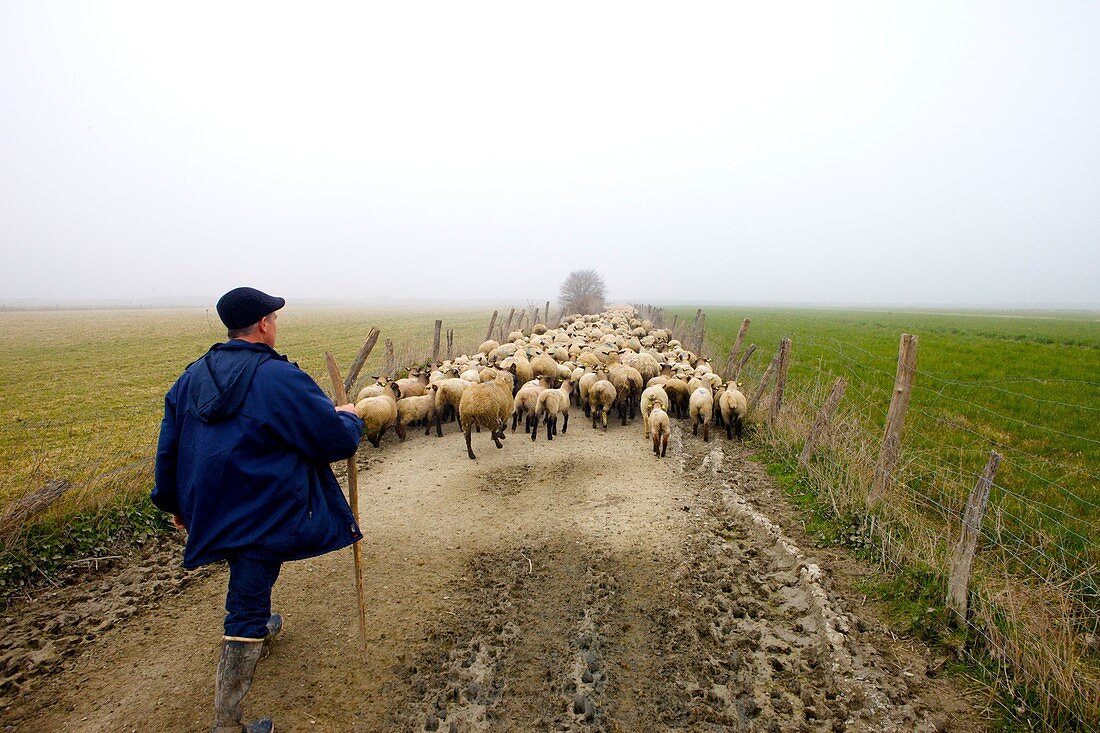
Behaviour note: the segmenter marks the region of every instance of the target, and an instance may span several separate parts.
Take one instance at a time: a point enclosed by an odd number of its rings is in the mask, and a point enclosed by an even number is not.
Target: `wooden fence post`
[[[769,418],[769,424],[774,424],[779,415],[783,398],[787,374],[789,367],[789,361],[791,345],[791,338],[783,338],[780,345],[779,357],[774,395]]]
[[[780,354],[778,349],[762,377],[757,389],[747,404],[746,413],[750,414],[758,402],[766,388],[771,375],[777,366]]]
[[[678,330],[679,322],[679,315],[674,313],[674,317],[672,325],[670,329],[672,333],[672,340],[677,338],[676,334]]]
[[[513,306],[510,311],[503,330],[506,336],[511,333],[513,320],[515,315],[515,309]]]
[[[550,301],[546,301],[544,311],[544,319],[543,323],[549,327],[552,325],[549,320],[549,315]]]
[[[827,425],[832,413],[842,398],[846,389],[846,380],[842,377],[838,377],[835,382],[808,435],[798,461],[798,469],[804,469],[812,456],[815,445]]]
[[[744,366],[757,349],[757,347],[754,343],[749,345],[744,354],[743,354],[738,362],[732,379],[736,382]]]
[[[437,319],[434,323],[434,330],[432,354],[432,363],[435,364],[439,362],[439,356],[441,340],[442,319]]]
[[[560,309],[558,318],[555,327],[559,326],[564,319],[565,311],[565,306],[563,305]]]
[[[491,339],[497,318],[498,312],[494,309],[486,334],[485,339],[486,341]]]
[[[698,355],[703,355],[705,336],[705,313],[700,309],[696,335],[696,348],[695,350]]]
[[[394,350],[392,340],[387,338],[385,341],[386,350],[384,368],[384,372],[387,377],[392,377],[395,371],[395,361]]]
[[[960,624],[965,623],[968,609],[968,588],[977,541],[980,535],[981,525],[990,490],[1001,459],[998,453],[992,450],[989,459],[967,501],[960,538],[954,549],[949,579],[947,604],[956,614]]]
[[[360,372],[367,358],[374,347],[380,334],[379,329],[372,327],[369,331],[366,340],[355,358],[343,383],[345,393],[351,391],[352,386],[358,378]]]
[[[447,359],[449,360],[453,359],[454,355],[453,350],[454,332],[454,328],[449,328],[446,333],[447,347]]]
[[[918,339],[915,335],[903,333],[900,340],[898,362],[895,384],[887,416],[885,432],[879,458],[875,469],[872,487],[868,497],[868,506],[875,507],[881,501],[889,486],[899,455],[901,438],[915,372]]]
[[[726,365],[725,372],[727,380],[732,379],[736,380],[736,376],[732,376],[734,367],[737,363],[737,359],[743,339],[750,325],[750,319],[745,317],[734,342],[730,349]]]
[[[525,308],[521,313],[519,321],[517,325],[517,330],[524,331],[524,327],[526,323],[527,315]]]

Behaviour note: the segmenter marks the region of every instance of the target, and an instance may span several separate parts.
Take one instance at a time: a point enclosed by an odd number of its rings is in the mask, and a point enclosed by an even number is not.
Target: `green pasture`
[[[894,500],[908,501],[937,518],[958,511],[993,449],[1004,457],[991,496],[987,532],[1008,565],[1027,565],[1041,574],[1051,568],[1063,575],[1093,574],[1100,561],[1100,418],[1100,313],[1048,313],[924,312],[738,308],[704,308],[707,344],[714,362],[722,365],[744,317],[752,320],[745,342],[759,345],[741,377],[747,391],[752,390],[783,337],[793,338],[786,399],[814,411],[837,376],[849,383],[840,411],[858,415],[866,427],[867,441],[880,441],[894,381],[900,335],[905,331],[919,336],[917,370],[903,441],[903,462],[908,480]],[[667,313],[691,321],[696,309],[668,309]]]

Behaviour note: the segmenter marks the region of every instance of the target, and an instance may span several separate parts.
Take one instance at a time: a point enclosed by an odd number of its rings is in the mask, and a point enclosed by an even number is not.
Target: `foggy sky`
[[[1100,4],[1092,2],[806,3],[461,3],[297,4],[8,2],[0,6],[0,299],[213,296],[245,283],[291,298],[432,297],[550,299],[569,270],[591,267],[603,273],[613,298],[649,301],[1099,306],[1100,291]]]

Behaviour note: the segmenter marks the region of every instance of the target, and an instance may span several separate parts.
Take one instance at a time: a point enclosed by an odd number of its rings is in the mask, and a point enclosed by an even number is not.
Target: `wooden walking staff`
[[[365,652],[367,646],[366,629],[366,607],[360,541],[352,544],[358,607],[358,618],[361,646]],[[355,453],[347,461],[348,500],[357,526],[361,529],[359,513],[357,475]],[[336,404],[345,404],[349,401],[336,361],[330,352],[326,351],[325,358],[335,394]],[[369,352],[368,344],[364,344],[363,351]],[[369,345],[373,348],[373,341],[369,341]]]

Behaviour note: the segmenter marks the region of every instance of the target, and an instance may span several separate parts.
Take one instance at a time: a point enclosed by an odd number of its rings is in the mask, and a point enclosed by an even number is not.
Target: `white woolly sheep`
[[[699,422],[703,424],[703,442],[709,442],[709,427],[713,414],[713,392],[707,387],[699,387],[690,394],[689,413],[692,423],[692,435],[697,435]]]
[[[532,424],[531,437],[533,442],[537,436],[539,418],[544,416],[548,440],[552,440],[557,431],[557,421],[559,416],[564,415],[562,431],[563,435],[567,430],[569,416],[570,394],[572,390],[571,382],[567,377],[559,388],[543,390],[538,396]]]
[[[659,405],[655,405],[650,413],[649,418],[650,429],[652,436],[654,454],[659,458],[665,457],[669,438],[671,430],[669,417],[666,411]]]
[[[356,403],[355,408],[357,413],[364,423],[364,437],[377,449],[380,445],[381,439],[386,431],[395,424],[397,418],[396,395],[397,385],[391,382],[390,387],[382,396],[368,397]]]
[[[669,406],[669,398],[663,387],[657,385],[646,388],[642,393],[640,400],[640,411],[643,418],[644,434],[646,438],[650,438],[650,421],[649,416],[654,407],[660,406],[663,410],[667,410]]]
[[[603,430],[607,431],[608,415],[616,401],[617,395],[614,385],[602,376],[603,372],[599,372],[597,379],[588,390],[588,404],[593,424],[593,428],[597,428],[597,420],[602,418]]]
[[[747,401],[745,395],[737,389],[738,385],[734,381],[727,382],[725,391],[719,399],[719,410],[725,424],[728,439],[732,439],[734,431],[739,439],[742,438],[743,423],[747,413]]]
[[[436,394],[430,390],[427,394],[399,399],[396,403],[397,415],[395,426],[395,430],[401,442],[406,439],[406,427],[412,423],[421,420],[425,420],[425,435],[430,434],[431,425],[436,412]]]

